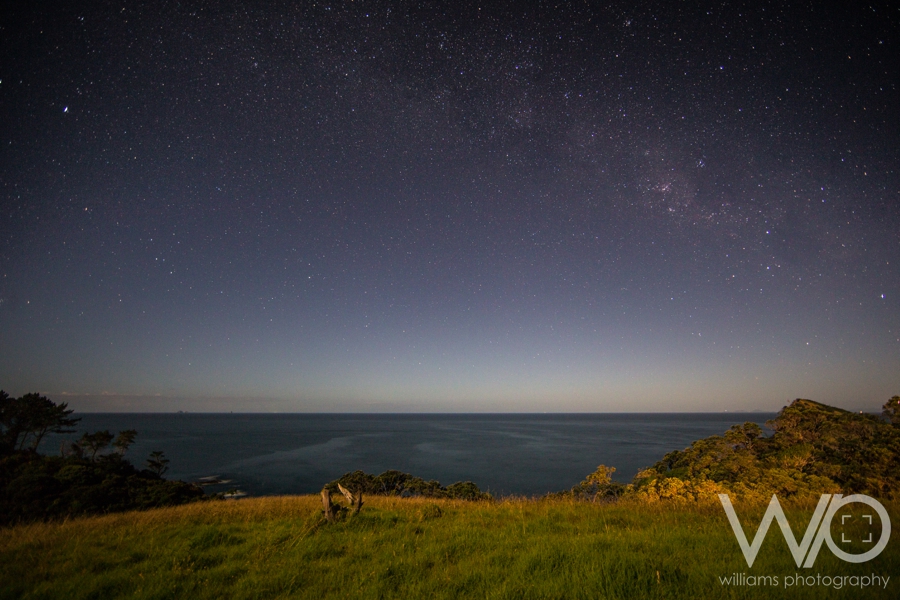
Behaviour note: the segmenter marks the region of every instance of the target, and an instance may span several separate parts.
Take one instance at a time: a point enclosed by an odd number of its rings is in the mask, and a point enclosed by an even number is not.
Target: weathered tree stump
[[[338,484],[339,492],[345,497],[349,504],[353,509],[353,515],[358,514],[363,503],[362,500],[362,491],[359,492],[355,495],[345,488],[340,484]]]
[[[331,502],[331,493],[326,489],[322,489],[321,494],[324,510],[324,516],[328,522],[334,522],[336,519],[338,507]]]

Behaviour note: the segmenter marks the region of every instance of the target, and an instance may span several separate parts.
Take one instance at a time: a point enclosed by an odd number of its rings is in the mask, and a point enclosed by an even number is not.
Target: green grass
[[[812,569],[797,569],[777,526],[772,526],[753,569],[748,569],[720,506],[626,505],[596,505],[560,500],[514,500],[492,503],[381,498],[367,498],[361,514],[335,524],[321,525],[318,497],[300,496],[203,503],[173,508],[0,529],[0,598],[270,598],[274,597],[427,598],[891,598],[900,593],[900,555],[893,541],[879,557],[860,565],[841,562],[824,545]],[[742,573],[783,577],[802,571],[806,574],[891,576],[888,588],[861,589],[732,587],[720,585],[719,576]],[[763,511],[735,506],[752,537]],[[805,528],[813,507],[788,510],[796,534]],[[898,505],[887,505],[895,523]]]

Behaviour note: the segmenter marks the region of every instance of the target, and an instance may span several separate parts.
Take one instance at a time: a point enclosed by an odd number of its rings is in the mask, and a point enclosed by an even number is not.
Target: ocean
[[[41,453],[58,453],[61,439],[75,440],[83,431],[136,429],[138,438],[125,457],[142,468],[150,452],[161,449],[170,460],[168,478],[193,481],[214,475],[232,482],[207,489],[218,492],[236,488],[253,495],[317,493],[323,485],[349,471],[362,470],[376,475],[391,468],[445,484],[467,480],[496,495],[539,495],[572,487],[601,464],[616,467],[615,480],[629,482],[639,469],[651,465],[672,450],[681,450],[696,440],[726,431],[732,425],[749,421],[764,425],[775,413],[572,414],[190,414],[82,413],[77,433],[52,437],[42,444]]]

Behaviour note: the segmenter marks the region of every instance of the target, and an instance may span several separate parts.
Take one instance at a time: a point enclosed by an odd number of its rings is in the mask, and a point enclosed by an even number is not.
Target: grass
[[[325,598],[820,598],[835,597],[876,598],[896,597],[900,580],[900,553],[892,542],[881,555],[864,564],[840,562],[824,545],[812,569],[797,569],[777,526],[772,526],[752,570],[748,568],[720,506],[619,505],[595,505],[564,500],[508,500],[492,503],[368,497],[361,513],[336,524],[321,524],[319,498],[308,495],[215,502],[43,524],[31,524],[0,530],[0,598]],[[888,587],[851,588],[723,586],[718,578],[736,573],[778,576],[779,583],[798,572],[808,575],[890,575]],[[796,507],[787,513],[797,535],[804,531],[813,507]],[[763,511],[735,506],[751,538]],[[895,523],[899,505],[886,506]]]

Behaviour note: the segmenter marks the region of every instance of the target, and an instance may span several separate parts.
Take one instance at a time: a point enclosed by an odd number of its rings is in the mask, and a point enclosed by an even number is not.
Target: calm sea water
[[[78,433],[61,437],[74,440],[82,431],[136,429],[139,437],[126,456],[141,467],[151,451],[162,450],[171,461],[167,477],[189,481],[214,474],[234,481],[225,488],[235,487],[254,495],[316,493],[327,482],[356,469],[375,474],[394,469],[447,484],[468,479],[495,494],[537,495],[570,488],[601,464],[617,467],[616,479],[627,483],[641,467],[649,466],[670,451],[685,448],[694,440],[721,433],[734,424],[750,421],[762,424],[776,415],[764,413],[598,414],[174,414],[131,414],[82,414]],[[58,437],[41,445],[43,453],[54,453],[61,443]]]

